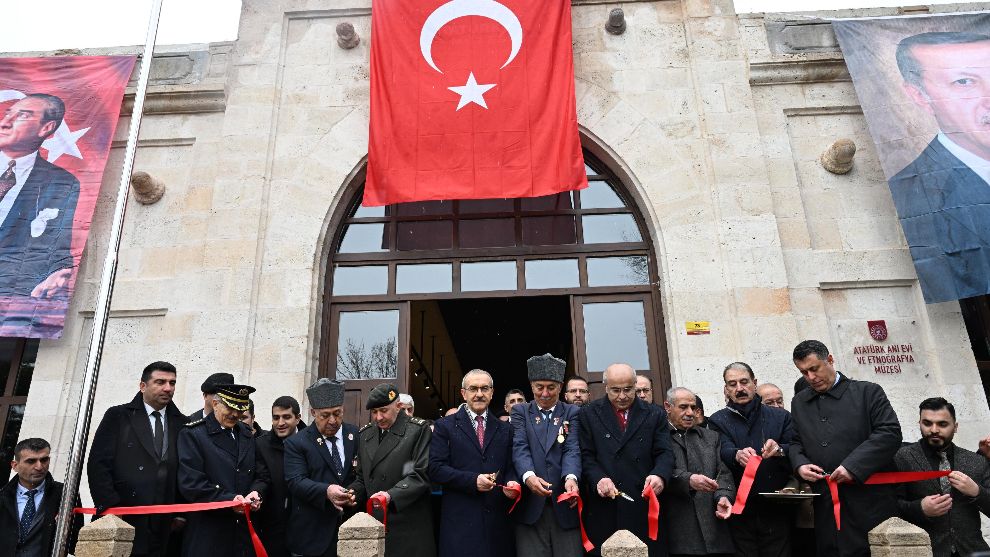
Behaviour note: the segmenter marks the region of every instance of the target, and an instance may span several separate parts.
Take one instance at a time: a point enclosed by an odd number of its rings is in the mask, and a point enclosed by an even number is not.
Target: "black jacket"
[[[177,495],[178,436],[188,420],[172,402],[163,411],[167,437],[166,458],[162,461],[155,453],[152,430],[144,405],[142,395],[139,391],[131,402],[109,408],[97,428],[91,448],[87,468],[90,491],[98,511],[117,506],[137,506],[174,503]],[[167,544],[171,515],[129,515],[121,517],[135,527],[134,553],[156,555]]]
[[[893,457],[901,445],[902,435],[897,417],[882,388],[877,384],[843,378],[826,393],[821,394],[810,388],[800,391],[792,400],[792,417],[796,433],[789,450],[789,458],[794,468],[813,463],[829,473],[841,465],[855,477],[855,482],[842,484],[838,487],[841,504],[841,530],[836,531],[831,497],[826,483],[823,479],[813,484],[814,491],[820,495],[814,501],[816,537],[819,557],[842,556],[869,557],[868,531],[898,512],[893,487],[888,485],[862,485],[863,481],[876,472],[894,470]]]
[[[332,546],[336,546],[338,529],[343,517],[326,497],[327,488],[331,485],[347,486],[355,481],[355,465],[359,442],[358,430],[355,426],[345,423],[338,432],[342,437],[344,447],[343,462],[343,477],[339,477],[334,470],[331,458],[331,453],[316,426],[303,429],[284,441],[284,472],[290,499],[289,522],[287,526],[289,548],[295,553],[303,555],[322,555]]]
[[[752,494],[777,491],[785,487],[792,474],[790,463],[786,455],[794,434],[790,413],[783,409],[765,406],[758,394],[753,396],[753,400],[742,407],[731,403],[726,407],[714,413],[708,420],[714,430],[720,434],[721,449],[720,457],[732,473],[736,486],[740,482],[744,468],[737,462],[735,457],[738,450],[751,447],[760,455],[767,440],[774,439],[783,450],[786,456],[765,459],[759,468],[752,487]],[[758,512],[764,504],[775,504],[759,497],[749,498],[746,513]]]
[[[16,474],[0,491],[0,557],[13,557],[19,553],[27,557],[49,557],[52,552],[57,525],[56,519],[62,499],[63,483],[55,482],[50,473],[46,476],[44,494],[35,522],[24,545],[17,545],[19,520],[16,501],[18,478]],[[78,531],[82,526],[82,514],[74,514],[68,545],[69,553],[73,551]],[[80,506],[77,496],[75,506]]]
[[[290,556],[286,543],[286,525],[288,521],[289,505],[289,497],[284,472],[284,440],[272,432],[266,431],[255,437],[256,471],[260,495],[264,501],[260,509],[251,516],[258,534],[270,557],[286,557]]]
[[[927,518],[921,510],[921,498],[942,493],[938,479],[898,484],[898,501],[901,517],[926,530],[931,538],[934,557],[951,557],[953,545],[959,555],[964,555],[990,549],[982,536],[980,526],[980,513],[990,517],[990,466],[983,456],[953,445],[949,459],[951,469],[962,472],[972,478],[979,486],[979,495],[971,498],[952,488],[952,508],[948,514],[938,517]],[[935,471],[939,467],[933,464],[920,441],[901,448],[894,458],[899,471]]]
[[[602,543],[619,529],[629,530],[648,545],[650,557],[666,556],[666,543],[662,536],[656,541],[649,540],[647,519],[648,503],[641,497],[647,475],[658,475],[669,487],[674,463],[674,458],[670,443],[669,424],[663,407],[647,403],[637,398],[630,409],[625,432],[621,431],[616,415],[608,399],[601,398],[583,406],[578,417],[584,486],[581,497],[585,500],[583,519],[588,536],[595,545],[594,555],[599,555]],[[610,478],[618,489],[633,498],[633,503],[620,498],[612,499],[598,497],[597,483],[604,477]],[[665,519],[661,516],[661,531]]]

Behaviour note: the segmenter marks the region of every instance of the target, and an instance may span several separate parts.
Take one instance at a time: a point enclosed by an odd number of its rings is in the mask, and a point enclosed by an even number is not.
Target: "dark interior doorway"
[[[436,325],[431,327],[429,317],[425,321],[424,360],[434,382],[443,382],[438,390],[444,393],[444,407],[455,407],[462,402],[459,393],[461,375],[472,369],[481,368],[493,374],[496,388],[491,408],[501,416],[505,395],[510,389],[518,388],[531,398],[525,361],[530,357],[548,352],[568,361],[568,375],[573,373],[573,339],[570,296],[528,296],[520,297],[413,302],[411,312],[414,317],[421,312],[427,313],[434,303],[442,320],[443,331],[436,331]],[[416,400],[417,414],[427,418],[434,400],[420,400],[421,395],[430,396],[428,392],[415,388],[418,376],[411,377],[411,393]],[[448,369],[442,374],[435,363],[440,358],[430,358],[433,345],[444,346],[454,354],[443,354],[444,347],[437,349]],[[431,342],[430,336],[446,337],[447,343]]]

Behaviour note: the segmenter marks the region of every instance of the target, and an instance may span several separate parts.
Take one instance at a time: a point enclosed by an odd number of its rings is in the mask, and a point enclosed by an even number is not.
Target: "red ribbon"
[[[583,502],[578,492],[564,492],[557,499],[557,503],[565,502],[576,498],[577,502],[578,514],[580,530],[582,541],[585,551],[589,552],[593,550],[595,546],[588,537],[586,533],[582,518],[583,512]]]
[[[256,557],[269,557],[253,526],[250,516],[250,504],[231,500],[217,502],[138,506],[126,507],[111,507],[98,514],[107,515],[166,514],[205,511],[237,507],[243,507],[245,518],[255,553]],[[80,514],[97,514],[97,510],[93,508],[75,508],[72,512]]]
[[[513,503],[509,510],[508,510],[507,514],[511,514],[521,500],[522,491],[520,486],[510,486],[499,484],[495,485],[513,493]]]
[[[739,485],[737,489],[736,499],[731,511],[732,514],[739,514],[743,513],[747,501],[754,482],[757,471],[763,459],[758,455],[752,455],[749,459],[741,477]]]
[[[386,496],[381,494],[380,494],[369,497],[366,506],[366,513],[373,516],[372,510],[376,507],[381,508],[383,517],[382,521],[384,529],[387,533],[387,512],[388,500]]]
[[[656,493],[649,485],[645,486],[642,494],[643,498],[648,499],[648,535],[651,540],[656,541],[658,537],[660,506]]]
[[[895,472],[879,472],[872,475],[863,482],[866,485],[877,485],[901,483],[906,483],[944,477],[950,474],[952,470],[941,470],[937,471]],[[833,503],[833,512],[837,530],[841,530],[840,516],[841,514],[841,505],[838,492],[839,482],[833,481],[831,476],[826,476],[825,479],[831,495]]]

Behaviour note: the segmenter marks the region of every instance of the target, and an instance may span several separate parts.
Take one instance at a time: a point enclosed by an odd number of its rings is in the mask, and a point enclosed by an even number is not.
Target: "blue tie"
[[[35,502],[34,497],[38,490],[36,489],[31,489],[26,492],[27,500],[21,518],[19,526],[19,543],[23,544],[25,541],[33,523],[36,512]]]
[[[333,462],[334,471],[339,478],[343,479],[343,472],[342,463],[336,443],[337,437],[333,436],[329,441],[331,452],[331,458]]]

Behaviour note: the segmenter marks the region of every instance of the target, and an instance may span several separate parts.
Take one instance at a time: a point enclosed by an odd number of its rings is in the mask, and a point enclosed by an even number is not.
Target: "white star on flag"
[[[89,131],[89,127],[74,131],[72,131],[64,120],[55,134],[43,142],[42,146],[47,149],[48,153],[46,158],[48,162],[54,162],[65,153],[79,159],[84,159],[76,143],[79,139]]]
[[[464,86],[447,87],[447,88],[461,96],[456,110],[458,111],[465,106],[473,102],[486,109],[488,108],[484,98],[483,94],[494,87],[496,84],[478,84],[472,71],[470,72],[467,82]]]

